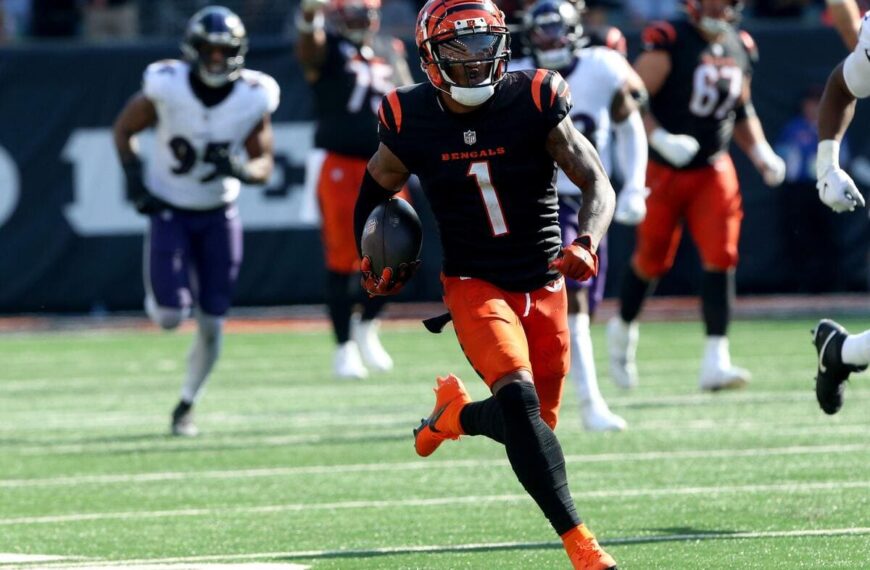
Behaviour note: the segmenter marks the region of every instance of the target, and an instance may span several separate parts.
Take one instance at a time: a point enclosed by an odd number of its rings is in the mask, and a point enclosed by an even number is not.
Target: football
[[[361,240],[361,248],[363,256],[368,256],[371,260],[372,272],[377,275],[381,274],[384,268],[389,267],[395,270],[403,263],[410,263],[419,259],[422,242],[422,225],[416,212],[408,202],[400,198],[393,198],[378,205],[370,214],[366,221]]]

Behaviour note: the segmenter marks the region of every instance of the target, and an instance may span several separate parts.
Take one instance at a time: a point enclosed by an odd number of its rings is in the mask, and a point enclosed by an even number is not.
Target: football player
[[[819,112],[819,141],[817,151],[817,187],[821,201],[839,214],[865,206],[865,200],[852,179],[839,165],[840,141],[853,118],[857,99],[870,96],[870,49],[870,11],[864,15],[857,43],[853,52],[833,70],[828,79],[821,101]],[[821,408],[828,414],[835,414],[842,407],[845,384],[851,373],[865,370],[870,362],[870,330],[851,336],[846,329],[833,321],[824,318],[813,330],[814,343],[818,356],[816,383],[816,395]]]
[[[367,160],[377,148],[376,111],[381,98],[395,86],[410,83],[411,79],[405,58],[404,44],[400,40],[377,35],[381,0],[303,0],[296,23],[299,33],[297,53],[314,96],[316,120],[315,147],[321,151],[311,154],[307,172],[309,183],[315,183],[322,220],[321,234],[327,271],[326,300],[337,344],[334,360],[335,375],[347,378],[365,378],[368,374],[368,367],[377,371],[389,371],[394,362],[382,346],[377,334],[378,316],[384,305],[383,298],[360,298],[357,276],[359,269],[353,234],[353,210]],[[362,303],[362,314],[352,319],[354,303],[358,300]]]
[[[462,381],[452,374],[437,380],[435,408],[415,431],[415,451],[421,456],[431,455],[443,441],[465,435],[484,435],[504,445],[512,470],[561,537],[574,568],[615,568],[615,563],[580,520],[569,491],[563,454],[555,432],[563,385],[570,359],[565,277],[584,281],[598,272],[597,248],[612,218],[616,197],[593,145],[572,125],[569,87],[557,72],[541,69],[506,73],[510,40],[503,14],[491,0],[429,0],[418,13],[416,40],[428,82],[389,92],[379,110],[379,145],[365,172],[354,217],[358,241],[371,210],[399,190],[411,174],[417,174],[439,226],[443,255],[442,281],[444,298],[464,354],[491,390],[491,398],[472,403]],[[556,163],[583,193],[583,204],[578,215],[578,237],[565,247],[561,246],[555,183]],[[412,275],[415,263],[385,268],[379,276],[372,273],[369,258],[361,259],[365,289],[372,295],[395,295]]]
[[[644,91],[643,83],[621,54],[605,47],[579,47],[586,43],[577,6],[583,5],[565,0],[539,0],[526,10],[524,18],[525,43],[529,46],[530,56],[511,63],[512,69],[546,68],[558,71],[568,83],[574,103],[570,116],[576,128],[594,144],[607,172],[611,172],[611,132],[616,131],[615,152],[626,180],[617,200],[615,220],[636,226],[645,216],[647,143],[642,120],[631,91]],[[603,297],[607,263],[605,235],[598,246],[599,274],[582,283],[567,278],[569,327],[571,334],[571,376],[577,389],[584,427],[592,431],[624,430],[627,422],[610,411],[598,387],[589,323],[596,307]],[[581,200],[581,192],[561,170],[558,175],[559,215],[563,245],[570,244],[577,236],[577,217]]]
[[[644,118],[650,146],[650,158],[646,180],[651,192],[646,202],[647,214],[638,227],[636,247],[620,291],[620,314],[609,321],[607,331],[612,376],[619,386],[630,388],[638,382],[635,353],[638,336],[637,316],[658,279],[671,268],[685,224],[698,249],[702,260],[701,303],[707,338],[699,378],[700,389],[711,390],[741,387],[751,378],[748,371],[732,365],[727,335],[737,259],[739,234],[743,211],[737,175],[727,149],[732,136],[739,147],[748,155],[768,186],[778,186],[784,179],[785,165],[768,144],[752,105],[750,87],[752,63],[758,55],[750,35],[736,28],[741,3],[735,0],[686,0],[687,21],[654,22],[643,31],[644,51],[634,63],[648,90],[651,102]]]
[[[242,184],[264,184],[273,171],[273,136],[269,117],[279,105],[279,86],[270,76],[244,67],[248,43],[245,27],[237,15],[225,8],[212,6],[200,10],[190,19],[182,44],[183,60],[161,60],[146,67],[142,87],[128,102],[114,123],[114,138],[126,178],[128,199],[150,221],[145,241],[144,271],[146,292],[145,307],[150,318],[164,330],[176,329],[193,307],[199,329],[188,358],[188,367],[179,402],[172,414],[171,433],[181,436],[195,436],[198,431],[191,412],[220,353],[224,315],[228,312],[242,257],[242,229],[235,203]],[[135,134],[151,127],[156,128],[156,145],[144,168],[135,143]]]

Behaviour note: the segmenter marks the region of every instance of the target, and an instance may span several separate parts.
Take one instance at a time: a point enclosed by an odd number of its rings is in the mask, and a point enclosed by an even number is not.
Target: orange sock
[[[442,415],[447,430],[452,433],[458,435],[465,435],[465,433],[461,426],[460,415],[464,405],[455,405],[447,407]]]

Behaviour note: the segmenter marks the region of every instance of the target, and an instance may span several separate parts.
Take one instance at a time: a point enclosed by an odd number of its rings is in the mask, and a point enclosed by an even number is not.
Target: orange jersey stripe
[[[532,82],[531,88],[533,101],[538,110],[541,112],[543,111],[541,102],[542,90],[542,85],[548,71],[543,69],[538,69]]]
[[[401,130],[402,114],[401,105],[396,91],[394,90],[387,95],[387,99],[395,122],[397,134]]]

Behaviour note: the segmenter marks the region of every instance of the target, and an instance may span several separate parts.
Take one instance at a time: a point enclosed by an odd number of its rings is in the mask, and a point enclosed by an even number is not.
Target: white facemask
[[[572,50],[567,47],[535,52],[535,58],[539,66],[548,69],[558,70],[566,68],[571,65],[574,56]]]
[[[450,96],[457,102],[463,105],[471,107],[481,105],[494,95],[495,89],[494,85],[490,85],[470,88],[450,85]]]
[[[732,27],[730,23],[724,20],[704,16],[700,19],[699,26],[702,30],[712,36],[718,36],[726,33]]]

